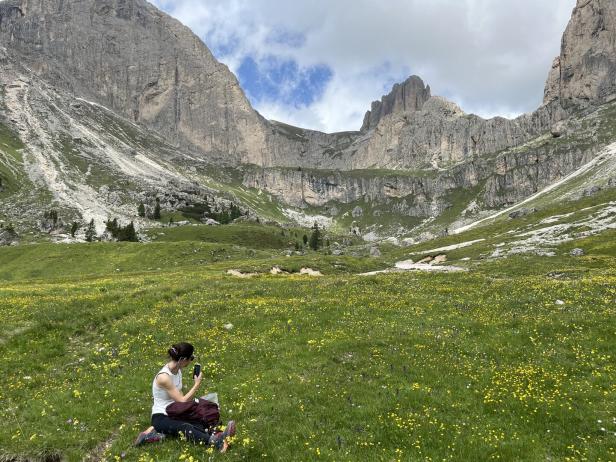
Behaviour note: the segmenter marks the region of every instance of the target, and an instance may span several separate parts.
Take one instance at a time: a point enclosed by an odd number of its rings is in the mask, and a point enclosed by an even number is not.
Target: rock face
[[[203,153],[216,162],[229,164],[246,163],[261,163],[266,144],[267,124],[251,107],[233,74],[213,57],[205,45],[191,31],[144,0],[10,0],[0,3],[0,42],[23,63],[54,86],[68,90],[77,96],[94,101],[111,109],[129,119],[156,131],[178,146]]]
[[[560,64],[560,57],[556,57],[553,62],[552,66],[549,72],[544,91],[544,105],[546,105],[556,101],[560,98],[560,73],[561,69]]]
[[[616,6],[613,0],[577,0],[577,4],[562,39],[561,55],[554,62],[546,87],[546,103],[558,99],[564,108],[574,110],[592,105],[598,105],[616,99]]]
[[[520,145],[544,132],[551,123],[553,112],[547,108],[511,120],[498,117],[486,120],[478,116],[464,113],[457,105],[440,97],[430,97],[419,111],[396,113],[383,117],[370,136],[355,143],[351,148],[354,152],[351,158],[352,169],[380,168],[395,169],[442,168],[479,156],[499,151],[514,146]]]
[[[375,101],[372,103],[371,110],[366,113],[361,130],[363,132],[375,127],[384,116],[391,114],[403,112],[412,112],[421,110],[425,102],[430,98],[431,94],[430,87],[425,85],[421,78],[414,75],[401,84],[395,84],[389,94],[382,97],[381,101]]]
[[[512,149],[492,158],[478,157],[440,172],[428,170],[411,174],[393,171],[379,174],[369,170],[352,172],[272,168],[250,170],[244,174],[243,184],[247,187],[266,191],[290,205],[298,207],[329,207],[333,204],[365,201],[375,207],[383,205],[385,209],[403,216],[425,218],[437,216],[452,206],[463,191],[476,191],[469,197],[466,209],[470,212],[477,207],[476,200],[485,208],[496,208],[512,205],[544,188],[590,161],[599,149],[599,146],[590,146],[587,150],[571,149],[566,145],[550,142],[540,146]],[[367,211],[356,206],[351,213],[353,218],[367,215]]]
[[[561,101],[602,101],[610,98],[616,86],[614,79],[614,7],[609,0],[579,1],[563,41],[563,51],[552,67],[546,88],[545,104],[535,112],[512,120],[497,118],[487,120],[465,113],[453,103],[431,96],[430,88],[416,75],[395,86],[390,93],[374,103],[366,115],[360,132],[326,134],[266,121],[250,106],[236,79],[225,66],[217,62],[205,45],[191,31],[144,0],[4,0],[0,5],[0,40],[15,57],[53,85],[110,108],[133,121],[154,130],[179,147],[200,154],[210,162],[229,165],[252,164],[264,167],[293,167],[348,170],[373,168],[386,169],[440,168],[519,145],[544,132],[568,115],[561,108]]]
[[[268,191],[288,205],[345,209],[340,205],[356,202],[348,213],[360,221],[379,216],[384,210],[412,217],[433,218],[467,198],[465,213],[513,204],[570,173],[592,159],[606,139],[598,137],[598,121],[589,119],[582,130],[578,111],[585,108],[584,117],[598,106],[616,99],[616,3],[612,0],[579,0],[563,39],[561,55],[554,61],[546,83],[544,104],[532,113],[510,120],[498,117],[488,120],[465,112],[455,104],[431,93],[430,87],[414,75],[371,105],[360,131],[328,134],[264,120],[250,105],[236,79],[190,30],[143,0],[0,0],[0,117],[28,142],[23,161],[32,183],[46,184],[59,204],[72,204],[77,214],[107,217],[119,210],[134,214],[134,200],[145,200],[92,181],[96,173],[137,185],[141,194],[164,190],[173,182],[173,203],[188,205],[212,179],[200,176],[214,165],[241,167],[243,186]]]

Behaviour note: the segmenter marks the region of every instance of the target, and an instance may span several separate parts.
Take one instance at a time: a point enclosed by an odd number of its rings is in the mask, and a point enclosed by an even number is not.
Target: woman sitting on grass
[[[202,371],[194,379],[194,385],[186,394],[182,394],[182,369],[190,364],[194,359],[194,347],[189,343],[182,342],[172,346],[168,351],[170,360],[155,376],[152,385],[153,402],[151,422],[153,426],[141,433],[135,442],[135,446],[150,441],[160,441],[161,435],[178,436],[183,435],[188,441],[208,446],[212,445],[222,452],[226,451],[228,447],[228,437],[235,436],[235,421],[229,421],[224,432],[208,431],[206,427],[185,421],[172,419],[167,413],[167,407],[174,403],[186,403],[192,401],[202,381]]]

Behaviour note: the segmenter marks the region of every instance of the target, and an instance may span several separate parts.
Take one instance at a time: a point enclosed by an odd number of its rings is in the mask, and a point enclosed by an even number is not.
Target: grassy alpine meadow
[[[226,254],[209,242],[162,242],[150,244],[36,245],[0,250],[0,319],[0,421],[0,460],[207,461],[211,460],[448,461],[616,461],[616,261],[612,247],[583,257],[504,259],[474,266],[468,273],[435,274],[399,273],[364,277],[353,273],[386,264],[386,258],[367,264],[364,260],[329,256],[283,257],[226,246]],[[165,353],[172,343],[185,340],[194,344],[205,374],[200,394],[218,392],[223,420],[236,419],[239,431],[226,455],[174,439],[133,448],[134,437],[149,425],[152,377],[167,360]],[[277,260],[296,266],[321,264],[322,277],[263,274],[246,280],[224,274],[228,268],[266,268]],[[530,268],[550,265],[550,272],[519,270],[522,264]],[[190,369],[184,369],[184,389],[192,385]],[[63,264],[58,248],[70,258]],[[575,265],[580,271],[565,271]]]

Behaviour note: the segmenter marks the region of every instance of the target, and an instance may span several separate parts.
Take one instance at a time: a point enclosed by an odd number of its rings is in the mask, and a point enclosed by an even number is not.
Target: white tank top
[[[156,375],[153,380],[152,387],[153,400],[152,415],[157,414],[163,414],[167,415],[166,411],[166,407],[175,401],[169,396],[168,391],[163,388],[158,386],[156,382],[156,378],[159,374],[164,373],[170,375],[173,383],[178,390],[182,390],[182,373],[179,369],[176,375],[172,373],[166,364]]]

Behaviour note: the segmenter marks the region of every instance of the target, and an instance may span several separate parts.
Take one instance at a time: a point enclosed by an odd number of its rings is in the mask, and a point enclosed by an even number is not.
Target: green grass
[[[486,181],[484,180],[472,188],[458,188],[449,191],[445,197],[446,202],[451,205],[441,213],[431,224],[435,226],[447,227],[463,214],[461,213],[467,208],[471,201],[478,198],[485,185]]]
[[[242,185],[243,171],[255,167],[249,166],[243,166],[241,170],[228,168],[215,169],[209,168],[204,170],[205,176],[201,180],[207,186],[219,192],[222,196],[238,203],[245,207],[248,207],[256,213],[263,219],[275,221],[281,223],[289,223],[290,219],[283,214],[283,207],[278,199],[268,193],[251,188],[248,188]]]
[[[616,259],[613,233],[580,242],[588,252],[586,257],[520,257],[482,263],[466,274],[426,274],[408,273],[361,277],[352,273],[389,265],[389,257],[377,260],[316,254],[282,257],[274,229],[266,227],[260,239],[255,225],[237,225],[236,229],[193,227],[163,229],[167,242],[59,245],[43,244],[0,249],[0,355],[0,415],[6,430],[0,433],[0,459],[44,460],[55,455],[73,462],[90,455],[109,460],[223,460],[201,448],[172,440],[141,448],[130,447],[135,435],[148,425],[152,376],[165,361],[164,353],[173,341],[191,340],[206,373],[202,391],[218,391],[224,419],[236,418],[240,432],[224,460],[289,460],[381,461],[404,460],[582,460],[605,461],[616,459],[616,372],[613,361],[616,356]],[[266,272],[275,264],[294,272],[301,266],[317,267],[327,275],[319,278],[262,275],[248,280],[224,275],[229,268]],[[227,242],[199,242],[228,237],[252,239],[253,249]],[[227,321],[235,325],[230,332],[222,328]],[[556,279],[547,273],[560,272],[566,276]]]
[[[129,243],[97,243],[64,245],[48,243],[23,245],[18,247],[0,248],[0,281],[54,281],[66,278],[94,278],[106,275],[123,276],[129,274],[160,274],[182,270],[202,269],[215,275],[224,274],[227,269],[237,269],[244,272],[268,273],[274,265],[290,272],[297,272],[304,267],[309,267],[327,274],[356,273],[386,268],[389,264],[388,260],[345,256],[336,257],[326,254],[326,249],[320,252],[306,251],[305,255],[285,256],[286,251],[292,249],[296,240],[301,240],[303,229],[284,229],[272,226],[245,224],[236,224],[216,227],[202,225],[152,229],[148,232],[155,241],[133,245]]]
[[[82,277],[87,278],[110,274],[123,275],[127,273],[163,273],[187,267],[195,268],[234,258],[261,255],[256,251],[230,245],[212,244],[197,242],[175,242],[155,243],[132,245],[125,243],[98,243],[69,245],[43,244],[26,245],[18,247],[0,249],[0,281],[25,279],[54,280],[64,277]]]
[[[235,224],[215,226],[185,226],[165,228],[156,228],[149,231],[149,235],[158,242],[163,241],[199,241],[234,245],[251,248],[266,249],[281,249],[292,248],[296,239],[293,235],[300,232],[299,228],[290,230],[285,229],[275,226],[269,226],[247,223],[249,224]]]
[[[333,219],[333,228],[336,232],[343,233],[348,233],[351,226],[359,224],[364,229],[370,226],[379,226],[378,230],[381,234],[388,231],[396,232],[400,226],[410,229],[422,222],[422,218],[400,214],[395,208],[396,206],[403,205],[403,202],[408,201],[408,198],[388,198],[386,202],[380,203],[372,203],[368,200],[361,199],[347,203],[342,203],[335,201],[328,202],[325,206],[315,207],[317,206],[303,208],[304,213],[316,215],[328,215],[331,208],[334,207],[339,211]],[[352,217],[352,211],[359,206],[362,210],[362,215],[359,217]]]

